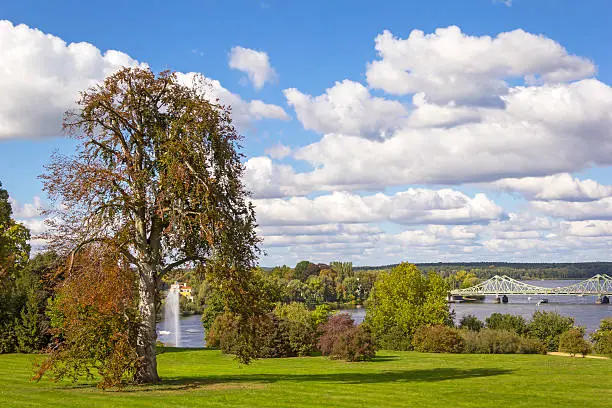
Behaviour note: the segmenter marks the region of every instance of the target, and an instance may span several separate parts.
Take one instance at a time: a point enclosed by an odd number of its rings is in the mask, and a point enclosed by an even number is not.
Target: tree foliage
[[[593,333],[591,337],[594,344],[594,349],[596,353],[609,356],[612,356],[612,318],[605,318],[600,323],[600,327]]]
[[[486,320],[486,326],[491,329],[500,330],[504,330],[513,332],[517,334],[521,335],[525,333],[527,329],[527,323],[523,317],[518,315],[507,314],[497,313],[492,313]]]
[[[243,321],[257,313],[257,303],[249,290],[253,267],[258,254],[254,209],[248,202],[241,179],[243,167],[238,149],[241,138],[233,127],[230,110],[207,97],[207,84],[198,76],[186,87],[174,73],[164,72],[157,75],[148,69],[125,68],[105,79],[103,83],[83,92],[75,110],[67,113],[64,122],[65,130],[80,142],[76,155],[69,157],[56,154],[43,177],[44,187],[51,199],[63,205],[56,210],[52,244],[62,254],[74,253],[92,243],[101,242],[121,256],[118,262],[130,265],[136,272],[140,323],[137,333],[137,353],[142,359],[136,378],[140,382],[158,382],[155,353],[155,330],[156,298],[160,277],[174,268],[184,265],[205,265],[212,283],[222,291],[227,306],[244,317]],[[248,351],[240,355],[248,361]]]
[[[474,331],[480,331],[483,327],[484,329],[484,323],[474,315],[469,314],[465,316],[464,316],[460,319],[459,326],[459,328]]]
[[[585,340],[584,335],[585,333],[583,328],[574,327],[566,331],[561,334],[559,340],[559,351],[566,352],[573,356],[580,354],[584,357],[591,351],[591,345]]]
[[[28,229],[15,221],[12,217],[12,210],[8,193],[0,184],[0,353],[20,351],[29,352],[39,349],[44,344],[44,323],[40,318],[40,303],[37,291],[39,284],[39,280],[32,278],[31,270],[27,269],[30,252],[30,246],[28,242],[30,235]]]
[[[536,311],[533,316],[527,327],[527,334],[540,340],[546,345],[548,351],[558,351],[560,338],[561,334],[571,329],[574,325],[574,319],[570,317],[565,317],[553,312]]]
[[[55,289],[55,298],[50,302],[49,313],[52,327],[53,341],[49,347],[47,356],[40,366],[34,379],[40,380],[46,373],[56,380],[67,378],[75,382],[84,377],[92,380],[96,374],[100,376],[99,387],[104,388],[122,385],[122,380],[131,380],[142,360],[137,353],[137,330],[139,325],[135,279],[135,273],[129,265],[120,263],[120,256],[104,245],[95,245],[79,253],[72,259],[65,262],[60,268],[62,279]]]
[[[439,275],[432,273],[427,276],[423,275],[414,265],[403,263],[396,267],[390,273],[382,273],[376,282],[368,300],[368,307],[366,315],[366,320],[376,338],[384,349],[410,349],[413,334],[418,327],[426,325],[450,325],[452,322],[446,298],[448,291],[448,285]]]
[[[30,246],[28,242],[30,235],[28,229],[15,221],[12,217],[12,208],[9,199],[8,192],[2,188],[2,184],[0,181],[0,288],[6,288],[14,282],[17,272],[25,267],[28,261],[30,253]]]

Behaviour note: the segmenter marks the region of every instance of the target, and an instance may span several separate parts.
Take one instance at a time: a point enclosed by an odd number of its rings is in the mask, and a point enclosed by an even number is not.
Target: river
[[[205,346],[204,333],[204,328],[203,328],[200,315],[192,315],[180,318],[180,347],[192,348],[203,347]],[[174,333],[166,334],[160,334],[160,330],[165,332],[164,321],[163,321],[157,323],[158,340],[170,346],[174,346]]]
[[[565,316],[573,316],[576,325],[585,326],[589,334],[598,328],[601,320],[607,317],[612,317],[612,304],[602,305],[595,304],[595,296],[589,296],[580,297],[574,296],[530,296],[510,295],[508,304],[498,304],[494,303],[495,296],[487,296],[484,302],[477,302],[455,303],[450,305],[451,310],[454,310],[456,324],[464,316],[470,314],[474,315],[483,321],[493,313],[508,313],[524,316],[528,321],[536,310],[547,311],[553,311]],[[181,347],[204,347],[204,332],[199,315],[180,318],[181,332]],[[581,280],[548,280],[546,281],[523,281],[527,283],[543,287],[555,287],[571,285]],[[361,323],[365,317],[365,309],[350,309],[337,311],[349,313],[357,323]],[[159,335],[158,339],[162,342],[172,344],[173,335]],[[537,305],[538,301],[543,298],[547,298],[550,303]],[[163,322],[159,322],[157,331],[163,330]]]
[[[462,317],[469,314],[474,315],[483,321],[493,313],[506,313],[520,315],[529,320],[536,310],[557,312],[562,315],[573,317],[576,325],[585,327],[588,333],[595,331],[599,326],[601,320],[607,317],[612,317],[612,305],[598,305],[594,296],[579,297],[575,296],[541,296],[533,295],[529,296],[515,295],[509,295],[509,304],[498,304],[494,303],[495,296],[487,296],[483,302],[450,303],[450,309],[455,312],[455,324],[459,322]],[[523,281],[526,283],[542,287],[557,287],[566,286],[582,281],[580,280],[548,280],[544,281]],[[350,314],[357,323],[363,322],[365,315],[365,309],[343,310]],[[537,305],[537,301],[544,298],[548,299],[549,303]]]

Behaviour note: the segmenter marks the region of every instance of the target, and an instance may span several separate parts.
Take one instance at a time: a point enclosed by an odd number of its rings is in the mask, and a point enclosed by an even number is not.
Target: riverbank
[[[100,391],[92,384],[74,386],[68,383],[31,382],[33,355],[0,355],[0,399],[5,407],[63,406],[68,407],[137,407],[170,405],[174,408],[203,406],[214,407],[357,407],[438,407],[442,406],[465,407],[497,406],[528,407],[606,407],[612,398],[612,376],[606,375],[612,366],[609,360],[565,358],[537,355],[483,355],[427,354],[412,352],[380,352],[373,362],[349,363],[316,357],[259,360],[248,366],[238,364],[232,357],[213,350],[167,349],[158,356],[160,375],[166,380],[160,385],[128,388],[122,391]]]

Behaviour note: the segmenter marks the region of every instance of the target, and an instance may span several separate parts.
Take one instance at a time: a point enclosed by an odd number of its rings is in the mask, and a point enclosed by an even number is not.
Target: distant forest
[[[589,278],[597,274],[605,274],[612,275],[612,262],[561,263],[517,263],[495,262],[469,262],[467,263],[416,263],[417,267],[424,272],[434,271],[439,273],[443,276],[447,276],[460,270],[463,270],[474,273],[479,279],[486,279],[496,275],[506,275],[516,279],[578,279]],[[374,271],[392,269],[395,265],[353,267],[354,271],[363,270],[361,271],[369,270]]]

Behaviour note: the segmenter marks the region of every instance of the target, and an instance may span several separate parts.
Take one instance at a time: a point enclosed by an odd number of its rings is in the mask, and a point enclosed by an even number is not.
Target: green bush
[[[561,334],[571,329],[574,325],[574,319],[570,317],[565,317],[553,312],[548,312],[536,311],[533,316],[532,319],[527,326],[527,334],[542,341],[546,346],[548,351],[558,351],[560,338]]]
[[[462,335],[464,342],[464,352],[472,354],[513,354],[518,351],[521,340],[520,336],[513,332],[505,330],[490,329],[486,328],[479,332],[467,331],[462,331]]]
[[[317,329],[313,315],[306,307],[303,303],[294,302],[289,304],[279,305],[275,308],[274,313],[276,317],[280,320],[286,334],[292,353],[301,356],[308,356],[315,348],[317,340]],[[317,315],[316,319],[321,319],[321,316]]]
[[[412,340],[412,344],[415,350],[421,352],[448,353],[461,353],[463,350],[463,340],[457,329],[441,325],[435,325],[433,326],[423,326],[417,329]]]
[[[471,354],[546,354],[546,347],[544,343],[537,339],[524,336],[520,336],[512,331],[485,328],[478,332],[467,330],[461,330],[460,333],[464,342],[464,352]]]
[[[4,323],[0,323],[0,354],[15,352],[17,342],[16,340],[15,331],[14,325],[8,322]]]
[[[486,325],[488,329],[503,330],[513,332],[520,335],[524,334],[526,332],[527,324],[525,320],[522,316],[509,314],[493,313],[486,320]]]
[[[483,327],[484,329],[484,323],[475,316],[470,314],[465,316],[460,320],[459,324],[459,328],[464,329],[475,331],[480,331]]]
[[[231,313],[224,313],[216,318],[206,335],[207,347],[218,348],[227,354],[235,354],[249,348],[251,355],[255,358],[267,358],[290,357],[296,355],[290,347],[286,325],[272,313],[260,316],[255,316],[247,321],[240,321],[239,317]]]
[[[352,362],[370,360],[376,355],[376,347],[372,335],[365,325],[360,325],[358,326],[354,326],[342,333],[337,339],[333,345],[332,351],[329,357],[336,359],[340,359]]]
[[[546,354],[546,346],[541,340],[529,337],[522,336],[516,353],[521,354]]]
[[[590,352],[591,348],[590,344],[584,339],[584,329],[575,327],[566,331],[560,335],[559,346],[559,350],[563,352],[567,352],[573,356],[580,354],[584,357]]]
[[[606,318],[601,321],[599,329],[592,334],[591,338],[593,342],[593,347],[595,352],[602,355],[612,356],[612,318]]]

